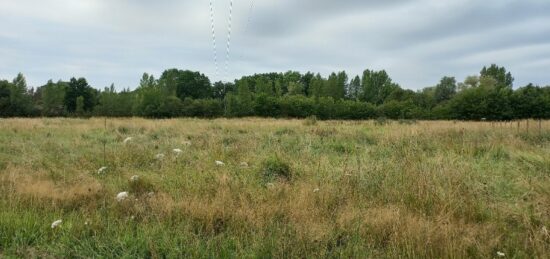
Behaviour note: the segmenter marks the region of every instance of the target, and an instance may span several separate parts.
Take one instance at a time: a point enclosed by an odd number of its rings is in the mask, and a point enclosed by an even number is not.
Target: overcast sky
[[[71,77],[86,77],[93,87],[102,88],[113,83],[119,88],[135,88],[143,72],[151,73],[158,77],[165,68],[178,68],[202,71],[214,81],[235,79],[240,76],[263,72],[283,72],[289,70],[321,72],[324,76],[333,71],[346,70],[351,76],[361,73],[365,68],[387,70],[391,77],[404,88],[417,89],[436,84],[443,75],[455,76],[460,82],[468,75],[477,74],[483,66],[493,63],[506,67],[516,77],[515,86],[521,86],[531,82],[541,85],[550,84],[550,0],[255,0],[253,10],[250,0],[234,0],[231,47],[228,72],[225,71],[225,63],[229,0],[214,0],[214,13],[219,74],[215,70],[210,18],[209,0],[0,0],[0,78],[11,79],[19,72],[23,72],[31,86],[43,85],[48,79],[67,80]]]

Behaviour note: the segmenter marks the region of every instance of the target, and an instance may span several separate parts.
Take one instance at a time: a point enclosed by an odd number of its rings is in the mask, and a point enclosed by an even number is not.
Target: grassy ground
[[[528,133],[523,122],[519,131],[516,124],[445,122],[392,123],[358,122],[249,119],[223,120],[172,120],[108,119],[105,132],[103,119],[0,119],[0,257],[233,257],[237,258],[294,257],[394,257],[417,258],[497,257],[498,251],[507,257],[528,258],[546,258],[550,255],[550,122],[543,122],[541,133],[534,121]],[[114,198],[122,191],[129,191],[129,197],[120,203]],[[52,230],[51,223],[60,219],[62,223]],[[108,167],[104,174],[96,173],[103,165]],[[179,156],[172,152],[176,147],[183,151]],[[226,166],[218,166],[214,161],[223,161]],[[134,175],[141,177],[136,181],[129,180]],[[124,145],[126,137],[134,138]],[[155,158],[162,152],[164,159]],[[103,143],[106,151],[104,162]]]

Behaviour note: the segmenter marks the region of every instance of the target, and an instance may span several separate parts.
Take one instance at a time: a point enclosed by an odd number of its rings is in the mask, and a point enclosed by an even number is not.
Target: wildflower
[[[165,155],[160,153],[155,156],[155,157],[157,160],[161,160],[164,159]]]
[[[139,180],[139,176],[137,175],[133,175],[130,180],[133,182],[135,182]]]
[[[246,162],[242,162],[240,163],[241,167],[247,167],[250,165]]]
[[[497,256],[500,257],[504,257],[505,255],[505,253],[498,251],[497,252]]]
[[[319,192],[321,190],[318,188],[316,188],[312,191],[315,193]]]
[[[54,221],[51,225],[51,228],[54,229],[61,225],[62,221],[63,220],[58,220]]]
[[[178,148],[174,149],[173,148],[173,152],[177,155],[179,155],[183,153],[183,150],[182,150]]]
[[[121,192],[116,196],[116,200],[119,202],[121,202],[128,198],[129,195],[128,192]]]
[[[97,172],[98,174],[102,174],[105,173],[106,169],[107,171],[107,167],[103,166],[105,167],[101,167]]]
[[[215,164],[218,166],[225,166],[225,163],[221,161],[215,161]]]
[[[123,143],[126,144],[131,141],[132,141],[133,138],[131,137],[126,137],[128,138],[124,139]]]
[[[191,146],[193,144],[189,141],[184,141],[183,144],[189,146]]]

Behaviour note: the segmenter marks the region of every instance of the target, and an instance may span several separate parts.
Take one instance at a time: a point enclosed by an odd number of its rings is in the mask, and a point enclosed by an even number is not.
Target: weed
[[[289,165],[276,156],[271,156],[262,163],[260,170],[260,174],[262,179],[264,183],[271,182],[277,180],[290,181],[292,177],[291,169]]]

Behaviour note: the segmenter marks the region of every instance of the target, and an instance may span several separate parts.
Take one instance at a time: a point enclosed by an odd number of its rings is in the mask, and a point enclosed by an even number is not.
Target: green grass
[[[494,126],[488,123],[444,122],[357,122],[265,119],[207,120],[188,119],[174,120],[109,119],[105,131],[102,119],[2,119],[0,123],[0,257],[68,257],[153,258],[161,257],[238,258],[294,257],[395,258],[492,258],[499,251],[516,258],[548,258],[550,247],[550,134],[547,121],[542,131],[533,129],[528,132],[505,125]],[[114,197],[122,191],[130,191],[130,198],[118,203]],[[51,223],[59,219],[64,220],[59,228],[51,229]],[[109,167],[104,175],[98,175],[97,170],[103,166]],[[184,152],[178,156],[171,151],[176,147]],[[130,136],[134,139],[125,145],[121,142]],[[164,160],[155,159],[156,154],[165,154]],[[129,180],[134,175],[139,175],[139,182]],[[225,166],[216,166],[216,160],[224,161]],[[106,144],[105,162],[102,143]]]

